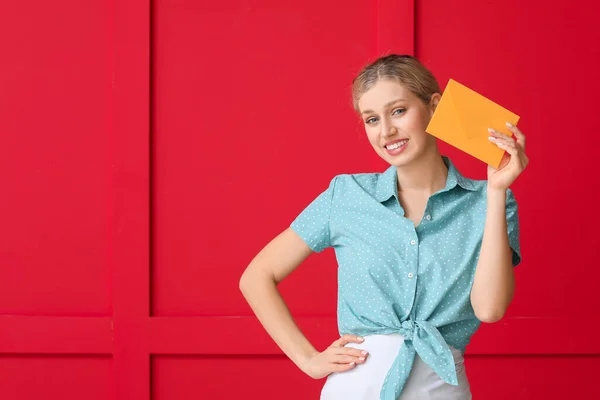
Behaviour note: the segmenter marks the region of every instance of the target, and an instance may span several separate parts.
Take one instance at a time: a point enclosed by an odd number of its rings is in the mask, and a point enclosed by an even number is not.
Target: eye
[[[396,109],[392,112],[392,115],[398,115],[402,114],[407,110],[400,108]]]
[[[367,124],[372,124],[376,122],[377,118],[373,117],[368,118],[365,122]]]

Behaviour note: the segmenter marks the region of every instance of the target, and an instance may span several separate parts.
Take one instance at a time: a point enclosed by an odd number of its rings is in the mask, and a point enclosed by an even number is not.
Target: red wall
[[[238,278],[252,257],[339,173],[380,171],[386,167],[374,154],[351,107],[349,92],[352,77],[365,63],[387,52],[415,53],[435,73],[443,87],[451,76],[521,115],[520,127],[528,136],[529,168],[513,187],[520,206],[523,262],[517,269],[517,295],[506,319],[481,328],[467,351],[467,369],[476,399],[551,399],[600,397],[592,373],[599,369],[597,272],[595,258],[599,223],[595,152],[599,144],[595,100],[600,84],[595,75],[600,66],[598,14],[591,0],[578,2],[576,7],[537,1],[348,1],[343,4],[311,0],[290,3],[272,0],[201,2],[191,0],[29,1],[3,3],[0,14],[0,89],[0,220],[4,229],[0,241],[0,398],[9,400],[38,398],[131,400],[207,398],[316,399],[323,383],[304,376],[280,352],[253,317],[238,290]],[[320,347],[335,339],[336,266],[332,250],[309,258],[281,288],[304,333]],[[485,178],[485,166],[442,143],[441,147],[468,177]]]

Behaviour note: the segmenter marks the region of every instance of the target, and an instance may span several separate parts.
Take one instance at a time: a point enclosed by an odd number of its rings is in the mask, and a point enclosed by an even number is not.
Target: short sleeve
[[[507,190],[506,205],[506,213],[508,233],[509,244],[513,251],[512,261],[513,267],[515,267],[520,264],[521,260],[520,237],[520,230],[518,212],[518,206],[514,195],[510,189]]]
[[[296,218],[292,223],[291,227],[307,244],[313,251],[318,253],[331,246],[329,225],[335,184],[337,178],[333,178],[330,183],[329,187],[324,191],[305,208]]]

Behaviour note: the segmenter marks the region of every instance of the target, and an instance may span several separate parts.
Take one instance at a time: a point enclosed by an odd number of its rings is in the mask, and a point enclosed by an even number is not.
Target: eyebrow
[[[384,105],[384,108],[388,108],[393,105],[399,102],[406,102],[406,100],[401,98],[389,102]],[[370,110],[365,110],[360,113],[363,114],[374,113],[374,111]]]

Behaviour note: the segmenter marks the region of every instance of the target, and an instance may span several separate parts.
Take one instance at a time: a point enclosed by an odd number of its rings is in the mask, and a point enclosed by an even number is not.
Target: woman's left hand
[[[508,129],[513,133],[516,140],[509,136],[489,128],[490,135],[489,139],[501,149],[506,151],[502,160],[498,168],[493,167],[488,165],[488,188],[500,190],[506,190],[524,170],[528,164],[529,160],[525,153],[525,135],[516,127],[507,123]]]

